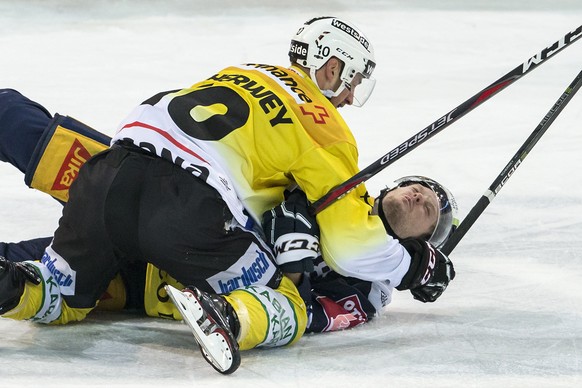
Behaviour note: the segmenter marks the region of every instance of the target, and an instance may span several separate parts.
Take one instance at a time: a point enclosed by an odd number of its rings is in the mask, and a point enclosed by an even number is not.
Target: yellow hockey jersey
[[[221,195],[240,224],[248,228],[260,225],[262,214],[282,202],[284,189],[296,184],[306,193],[309,200],[314,201],[358,172],[358,151],[354,137],[337,110],[320,91],[307,74],[297,67],[286,68],[261,64],[247,64],[227,68],[205,80],[185,89],[158,94],[137,107],[121,124],[112,142],[125,140],[174,162],[215,188]],[[397,286],[410,266],[410,256],[398,242],[387,235],[379,218],[369,215],[372,203],[363,184],[316,215],[320,227],[322,255],[331,269],[343,275],[371,281],[388,281],[391,286]]]

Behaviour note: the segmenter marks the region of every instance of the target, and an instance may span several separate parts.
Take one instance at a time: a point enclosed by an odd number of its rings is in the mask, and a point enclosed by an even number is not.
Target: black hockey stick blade
[[[343,183],[331,190],[311,205],[310,210],[313,214],[317,214],[353,189],[381,171],[385,168],[423,143],[475,108],[480,105],[511,84],[544,63],[550,58],[582,37],[582,25],[568,33],[557,41],[542,50],[481,91],[435,121],[417,133]]]
[[[478,201],[441,249],[445,255],[449,255],[491,202],[513,174],[546,131],[580,88],[582,85],[582,70],[567,88],[523,144]]]

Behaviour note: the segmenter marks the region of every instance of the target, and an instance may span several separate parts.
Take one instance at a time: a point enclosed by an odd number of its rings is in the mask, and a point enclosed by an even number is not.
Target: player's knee
[[[0,160],[6,162],[11,163],[21,171],[25,172],[38,141],[45,129],[50,123],[52,119],[51,114],[41,105],[31,100],[14,90],[10,89],[0,89]]]
[[[7,124],[11,124],[25,120],[41,120],[48,125],[53,116],[43,106],[36,102],[29,99],[16,90],[10,89],[0,89],[0,123]],[[20,125],[20,127],[25,128],[25,125]],[[10,125],[10,127],[14,127],[14,125]],[[6,124],[1,127],[6,127]]]
[[[15,102],[23,98],[22,94],[15,90],[7,88],[2,88],[4,89],[0,89],[0,113],[4,112],[7,109]]]

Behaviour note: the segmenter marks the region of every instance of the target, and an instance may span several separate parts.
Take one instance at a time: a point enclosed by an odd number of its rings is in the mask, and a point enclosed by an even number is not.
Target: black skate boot
[[[180,291],[169,285],[164,288],[180,312],[184,320],[190,328],[200,347],[201,352],[206,361],[212,365],[214,369],[223,374],[233,373],[239,366],[241,361],[239,348],[236,340],[240,327],[236,314],[232,307],[225,299],[218,295],[211,295],[194,287],[190,287]]]
[[[26,281],[30,281],[34,284],[39,284],[41,279],[33,268],[24,263],[18,263],[10,262],[0,255],[0,316],[17,306],[24,291]]]

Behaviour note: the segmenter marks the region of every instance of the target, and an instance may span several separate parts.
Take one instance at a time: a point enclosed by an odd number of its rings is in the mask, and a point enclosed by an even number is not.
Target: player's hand
[[[450,281],[454,279],[455,275],[454,267],[450,259],[439,250],[433,247],[429,242],[419,239],[405,239],[400,242],[407,250],[411,256],[411,263],[408,272],[406,273],[397,289],[402,290],[409,289],[414,297],[414,298],[423,302],[434,302],[440,297],[447,287]]]
[[[1,315],[17,306],[24,291],[26,282],[30,282],[35,285],[39,285],[42,279],[35,270],[32,265],[26,262],[11,262],[0,255],[0,315]]]
[[[277,263],[284,273],[296,273],[311,272],[313,268],[313,261],[319,254],[319,229],[315,217],[308,212],[309,205],[305,194],[299,189],[290,192],[286,192],[285,201],[271,210],[264,213],[263,218],[263,226],[267,240],[275,254]]]
[[[449,258],[437,249],[436,251],[437,259],[437,263],[431,279],[426,284],[410,290],[411,293],[415,299],[425,303],[428,302],[434,302],[439,298],[446,289],[450,281],[454,279],[455,275],[455,272],[453,264]]]

